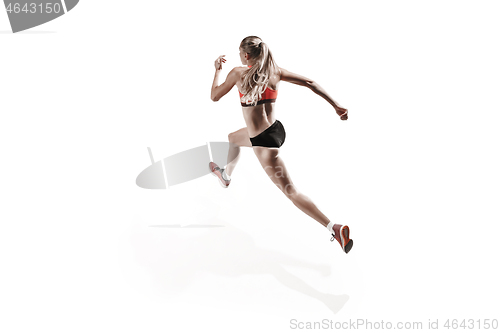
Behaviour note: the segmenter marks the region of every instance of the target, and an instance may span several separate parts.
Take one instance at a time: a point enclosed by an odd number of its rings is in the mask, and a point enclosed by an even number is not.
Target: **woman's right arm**
[[[347,109],[342,107],[330,96],[328,94],[319,84],[312,80],[305,77],[288,71],[280,67],[281,75],[281,80],[289,82],[295,84],[307,87],[317,94],[325,99],[329,103],[333,106],[339,116],[340,116],[341,120],[347,120]]]

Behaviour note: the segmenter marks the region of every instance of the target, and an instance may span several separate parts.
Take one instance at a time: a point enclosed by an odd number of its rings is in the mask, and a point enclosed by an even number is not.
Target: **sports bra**
[[[267,87],[266,88],[260,99],[258,100],[257,105],[263,104],[266,103],[274,103],[276,100],[278,92],[277,90],[269,89],[271,88]],[[252,104],[248,104],[240,102],[242,106],[253,106]],[[240,96],[240,99],[245,95],[238,91]]]
[[[273,103],[275,102],[277,98],[278,90],[271,89],[267,86],[266,88],[262,95],[260,99],[258,100],[257,105],[260,105],[266,103]],[[248,104],[241,102],[242,107],[243,106],[253,106],[252,104]],[[240,96],[240,100],[244,95],[238,90]],[[252,66],[247,66],[250,67]]]

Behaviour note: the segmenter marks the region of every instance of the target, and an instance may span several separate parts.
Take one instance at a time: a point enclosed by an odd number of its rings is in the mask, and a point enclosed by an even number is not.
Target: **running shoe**
[[[332,232],[332,236],[331,241],[335,239],[339,242],[344,252],[347,253],[350,251],[353,245],[353,240],[349,238],[349,228],[346,224],[345,226],[338,224],[334,224],[333,229],[335,233],[333,234]]]
[[[225,169],[220,169],[216,163],[212,162],[209,163],[209,168],[213,175],[219,178],[220,181],[222,186],[226,188],[227,188],[230,183],[231,180],[229,178],[225,178],[223,175],[223,170]]]

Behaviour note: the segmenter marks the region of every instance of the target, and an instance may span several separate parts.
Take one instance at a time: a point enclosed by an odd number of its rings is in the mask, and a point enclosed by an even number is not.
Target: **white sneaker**
[[[224,169],[220,169],[216,163],[212,162],[209,163],[209,168],[212,173],[213,174],[218,177],[221,182],[222,186],[227,188],[230,183],[231,179],[225,174]],[[224,174],[226,176],[223,176],[223,172]]]

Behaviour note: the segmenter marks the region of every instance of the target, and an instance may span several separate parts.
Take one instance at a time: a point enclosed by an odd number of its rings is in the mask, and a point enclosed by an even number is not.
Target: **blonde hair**
[[[278,67],[268,46],[257,36],[250,36],[245,38],[244,38],[240,44],[240,48],[245,52],[249,54],[250,58],[254,59],[255,61],[254,65],[243,72],[241,79],[242,81],[242,92],[241,102],[247,104],[256,105],[268,85],[271,75],[278,72]]]

